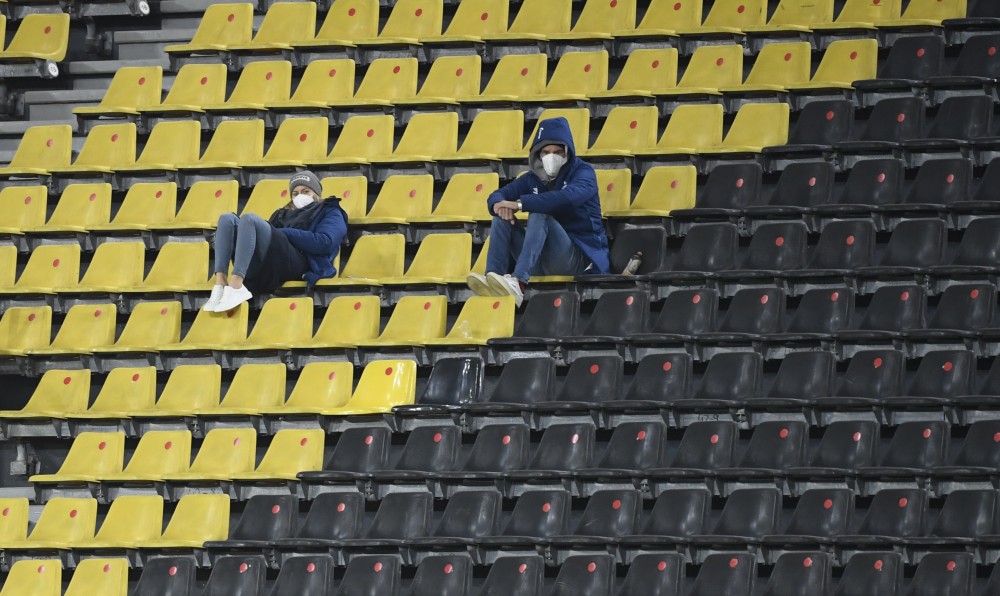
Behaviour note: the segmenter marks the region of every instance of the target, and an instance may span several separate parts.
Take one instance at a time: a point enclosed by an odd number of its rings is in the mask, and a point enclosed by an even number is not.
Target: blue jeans
[[[230,262],[233,263],[232,275],[246,277],[248,268],[253,260],[261,261],[270,244],[272,231],[271,224],[254,214],[248,214],[238,217],[233,213],[224,213],[219,219],[215,239],[214,268],[213,273],[227,273]]]
[[[486,267],[486,271],[503,275],[511,272],[510,263],[514,260],[513,275],[522,282],[527,282],[531,275],[581,275],[589,264],[588,259],[574,244],[557,220],[549,215],[538,213],[530,213],[526,225],[519,221],[512,224],[495,215],[492,221]]]

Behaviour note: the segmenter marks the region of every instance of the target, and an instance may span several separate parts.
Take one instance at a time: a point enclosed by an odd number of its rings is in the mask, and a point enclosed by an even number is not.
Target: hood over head
[[[542,148],[548,145],[555,144],[561,145],[566,149],[567,161],[560,170],[560,174],[569,168],[576,156],[572,133],[568,121],[563,116],[540,121],[529,151],[529,165],[531,169],[539,179],[547,183],[554,179],[545,173],[539,153]]]

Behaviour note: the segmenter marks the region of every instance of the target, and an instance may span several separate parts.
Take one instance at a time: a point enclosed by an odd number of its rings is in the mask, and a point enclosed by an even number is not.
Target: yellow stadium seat
[[[245,342],[228,346],[233,350],[280,349],[289,348],[308,343],[312,338],[314,308],[312,299],[308,297],[295,297],[291,298],[270,298],[263,306],[258,317]]]
[[[201,411],[218,407],[221,393],[221,366],[214,364],[209,365],[180,365],[173,369],[153,409],[139,412],[130,412],[130,416],[163,417],[193,416]],[[187,471],[189,459],[184,461],[183,471]]]
[[[353,60],[345,59],[332,59],[328,60],[313,60],[306,67],[293,94],[289,98],[265,102],[268,109],[281,110],[299,108],[325,108],[331,102],[351,99],[354,95],[355,73],[355,64]]]
[[[630,32],[634,30],[636,25],[636,0],[588,0],[584,5],[570,33],[563,35],[551,35],[550,39],[599,38],[605,38],[609,39],[618,32]]]
[[[161,346],[161,350],[172,351],[197,350],[224,350],[227,346],[245,341],[247,334],[249,306],[245,303],[227,312],[218,313],[199,310],[194,321],[180,342]]]
[[[789,126],[789,106],[785,103],[772,103],[760,104],[750,103],[741,107],[734,120],[721,145],[710,151],[729,152],[746,152],[759,153],[763,147],[783,145],[787,142]]]
[[[271,102],[288,101],[290,92],[292,67],[290,62],[279,60],[252,62],[244,66],[240,76],[231,94],[225,102],[203,106],[208,112],[231,112],[265,110]],[[303,3],[293,3],[299,6]]]
[[[767,25],[760,27],[745,27],[744,31],[748,32],[778,30],[792,30],[807,31],[814,25],[833,22],[834,4],[833,0],[780,0]]]
[[[312,39],[316,30],[316,7],[313,3],[290,2],[277,2],[270,5],[257,31],[248,43],[231,43],[226,46],[226,51],[251,52],[259,51],[290,50],[295,43]]]
[[[68,48],[70,24],[70,15],[65,13],[46,14],[40,13],[31,13],[25,15],[18,26],[13,37],[4,51],[0,52],[0,62],[15,61],[29,59],[50,60],[56,63],[64,60]]]
[[[343,99],[331,98],[327,101],[328,105],[340,108],[345,108],[354,106],[377,105],[390,106],[395,99],[414,96],[417,91],[417,76],[418,62],[416,58],[381,58],[375,60],[369,65],[364,77],[352,97]]]
[[[568,121],[575,146],[580,150],[589,145],[589,133],[590,117],[589,110],[585,108],[571,108],[563,109],[558,108],[554,109],[545,109],[539,116],[531,135],[522,152],[518,157],[524,158],[539,135],[539,127],[541,122],[550,118],[563,117]]]
[[[33,250],[17,281],[11,288],[0,288],[0,294],[37,293],[41,294],[54,293],[56,287],[76,286],[79,282],[80,260],[80,248],[77,243],[71,244],[41,245]],[[45,345],[49,345],[46,337]]]
[[[0,592],[0,596],[61,596],[62,590],[62,568],[60,559],[24,559],[13,563]]]
[[[608,54],[606,50],[590,52],[566,52],[559,60],[541,99],[545,101],[572,100],[586,99],[593,93],[607,92],[608,88]],[[523,99],[532,100],[528,97]]]
[[[130,186],[119,208],[111,222],[107,224],[95,224],[88,227],[90,231],[144,230],[153,225],[164,224],[173,220],[176,212],[177,196],[177,185],[173,182],[158,182],[156,183],[137,183]]]
[[[591,156],[632,155],[634,152],[648,150],[656,145],[658,121],[658,109],[654,106],[619,106],[611,109],[597,138],[589,149],[577,152],[584,157]]]
[[[13,287],[15,280],[15,274],[17,267],[17,248],[12,245],[4,245],[0,247],[0,288],[8,288]]]
[[[271,415],[281,415],[318,413],[325,409],[342,407],[350,400],[352,391],[354,368],[351,362],[311,362],[302,368],[291,393],[285,403],[275,408],[266,410],[265,413]],[[336,300],[347,297],[337,297]]]
[[[624,210],[608,210],[605,214],[610,217],[664,217],[669,215],[672,210],[694,208],[697,186],[697,168],[692,165],[682,165],[680,166],[657,166],[648,170],[629,208]]]
[[[952,19],[965,18],[967,14],[967,0],[910,0],[896,25],[940,24],[944,19]],[[892,26],[891,22],[886,25]]]
[[[141,284],[128,290],[134,292],[185,292],[191,290],[209,289],[210,284],[208,280],[209,247],[207,242],[168,242],[162,246],[145,278]]]
[[[466,301],[455,322],[444,338],[426,340],[426,345],[485,345],[488,340],[494,338],[510,337],[513,333],[515,305],[512,296],[497,297],[473,296]]]
[[[49,169],[51,173],[97,172],[109,173],[123,166],[133,165],[136,158],[136,125],[132,123],[124,124],[109,124],[96,126],[92,128],[85,139],[84,144],[72,165]]]
[[[127,482],[156,481],[161,480],[164,475],[187,471],[190,465],[191,445],[191,431],[147,431],[141,437],[128,463],[121,472],[103,475],[102,482]],[[178,369],[187,368],[182,366],[174,370],[171,374],[175,374]]]
[[[854,81],[874,79],[876,75],[878,50],[878,42],[873,39],[864,39],[860,40],[839,40],[832,43],[826,48],[821,61],[811,80],[807,83],[788,85],[789,90],[841,89],[851,89]]]
[[[389,115],[372,115],[370,116],[353,116],[346,121],[329,155],[310,163],[317,164],[365,163],[392,155],[394,135],[394,117]]]
[[[8,542],[22,541],[26,538],[29,524],[29,499],[21,497],[0,498],[0,531],[0,542]]]
[[[377,40],[359,40],[359,43],[393,44],[406,43],[417,43],[419,39],[439,37],[442,33],[443,11],[443,5],[442,0],[396,0]]]
[[[28,128],[8,166],[0,169],[0,176],[6,176],[18,174],[45,174],[52,169],[68,167],[71,161],[72,151],[72,128],[68,125],[52,125],[50,126],[35,126]]]
[[[87,596],[93,594],[99,594],[109,596],[128,596],[128,580],[129,560],[123,557],[118,558],[99,558],[82,560],[78,565],[68,586],[64,596]]]
[[[497,63],[492,75],[481,93],[459,99],[464,103],[491,102],[512,102],[524,98],[539,96],[544,93],[547,80],[547,59],[546,54],[511,54],[503,56]]]
[[[424,217],[431,213],[433,198],[433,176],[429,174],[421,175],[397,175],[389,177],[384,183],[367,216],[353,221],[357,224],[368,224],[405,223],[411,217]]]
[[[118,367],[111,370],[90,408],[83,411],[67,412],[65,417],[82,419],[93,418],[125,418],[133,411],[145,411],[153,408],[156,392],[156,369],[151,367]]]
[[[47,201],[47,188],[43,186],[8,186],[0,190],[0,233],[7,234],[20,234],[23,229],[39,227],[45,224]]]
[[[472,246],[472,234],[450,233],[429,234],[422,240],[412,261],[405,274],[399,278],[383,278],[380,282],[384,285],[403,284],[435,284],[464,283],[470,271]]]
[[[226,428],[214,428],[207,433],[188,471],[180,473],[163,475],[166,481],[187,481],[196,480],[229,479],[235,474],[250,472],[254,470],[257,432],[250,428],[230,429]],[[228,505],[228,494],[225,496]]]
[[[102,524],[89,548],[114,548],[135,547],[156,541],[161,535],[163,519],[163,498],[157,495],[124,495],[114,499]]]
[[[366,235],[359,238],[352,248],[350,257],[340,271],[338,277],[320,280],[316,285],[321,286],[351,285],[360,284],[366,285],[377,284],[379,279],[386,277],[398,277],[403,275],[405,240],[403,234],[381,234],[377,235]]]
[[[491,221],[492,215],[488,212],[486,200],[491,193],[499,188],[499,175],[495,173],[461,173],[451,177],[436,207],[430,216],[411,218],[409,223],[431,223],[477,221]]]
[[[187,44],[168,46],[163,49],[168,53],[184,54],[201,53],[215,53],[225,50],[229,45],[245,44],[250,42],[252,38],[253,18],[254,6],[248,2],[238,4],[216,4],[208,6],[191,41]]]
[[[697,32],[701,27],[703,12],[703,0],[651,0],[642,19],[637,26],[634,35],[658,35]],[[619,33],[618,36],[628,35],[628,33]]]
[[[145,269],[144,262],[145,248],[143,242],[105,242],[97,247],[90,262],[79,283],[62,288],[56,288],[56,292],[115,293],[141,283]]]
[[[189,190],[176,215],[171,222],[150,225],[150,229],[161,230],[186,229],[215,229],[219,218],[223,213],[236,212],[239,192],[239,182],[235,180],[225,181],[203,181],[193,184]]]
[[[313,40],[296,42],[295,47],[306,49],[330,46],[353,46],[357,41],[376,38],[378,34],[379,20],[379,0],[334,0],[327,12],[327,16]]]
[[[353,347],[360,341],[370,340],[377,337],[380,329],[380,299],[376,296],[338,296],[332,300],[311,342],[303,347],[312,348],[330,348]]]
[[[100,225],[109,223],[110,219],[112,190],[111,185],[104,183],[94,184],[70,184],[63,191],[49,219],[44,225],[33,228],[23,228],[24,232],[50,233],[55,232],[85,232],[93,225]]]
[[[719,90],[725,92],[770,91],[783,91],[787,86],[808,83],[811,70],[811,45],[807,42],[796,42],[794,43],[771,43],[763,46],[756,59],[753,66],[744,83],[735,87],[725,87]]]
[[[198,160],[200,153],[201,125],[197,120],[161,121],[154,126],[139,157],[132,165],[121,166],[114,168],[118,173],[138,171],[173,171],[177,169],[177,164],[187,163]]]
[[[743,73],[743,47],[738,45],[715,45],[698,47],[693,54],[675,89],[662,91],[660,95],[703,94],[717,94],[720,88],[732,87],[742,83]]]
[[[282,208],[290,202],[288,182],[282,179],[266,179],[257,182],[240,214],[242,215],[250,213],[255,214],[267,221],[275,211]]]
[[[198,413],[202,415],[214,416],[221,415],[257,415],[263,411],[277,406],[284,402],[286,391],[286,366],[282,363],[273,363],[269,364],[245,364],[239,367],[221,401],[218,407]]]
[[[202,113],[205,105],[219,104],[225,100],[227,77],[227,72],[225,64],[186,64],[180,68],[168,93],[161,103],[138,108],[139,113],[147,114],[194,113]]]
[[[440,155],[453,155],[457,152],[458,122],[458,114],[454,112],[424,112],[415,114],[409,121],[393,154],[389,157],[382,157],[377,161],[394,162],[434,161]]]
[[[188,163],[178,164],[178,169],[230,169],[237,168],[246,163],[256,163],[263,160],[264,150],[264,120],[254,120],[230,120],[219,123],[200,160]]]
[[[488,252],[489,242],[489,238],[487,237],[482,246],[473,264],[471,272],[482,274],[486,274],[485,268]]]
[[[459,4],[442,37],[424,39],[425,43],[432,42],[480,41],[484,38],[492,37],[506,32],[509,19],[509,0],[476,0]]]
[[[85,106],[74,108],[72,113],[85,117],[115,116],[127,114],[138,115],[137,108],[159,105],[162,91],[162,67],[158,66],[148,67],[122,67],[117,70],[104,96],[97,106]]]
[[[525,39],[545,40],[550,36],[569,33],[571,23],[571,0],[524,0],[507,32],[489,36],[489,40],[503,41]]]
[[[880,0],[877,4],[872,0],[845,0],[839,14],[834,22],[818,24],[814,29],[863,28],[873,28],[878,25],[887,24],[900,20],[902,0]]]
[[[650,96],[673,89],[677,85],[678,51],[674,48],[665,48],[661,49],[637,49],[630,53],[611,90],[591,94],[592,98],[635,96]]]
[[[491,110],[481,112],[476,115],[457,153],[450,156],[439,156],[439,160],[447,159],[462,160],[496,160],[498,155],[511,155],[520,152],[523,144],[524,114],[522,110]]]
[[[481,57],[476,54],[466,56],[443,56],[435,59],[416,96],[393,99],[396,105],[445,104],[458,104],[457,98],[477,96],[481,87]]]
[[[365,216],[367,209],[367,186],[368,182],[366,176],[335,176],[322,179],[323,197],[337,197],[341,199],[341,206],[348,215],[349,222],[353,222],[357,219]]]
[[[723,138],[723,106],[716,104],[701,104],[697,105],[680,105],[673,113],[657,145],[647,154],[674,153],[696,153],[706,148],[721,145]]]
[[[86,409],[90,396],[90,370],[48,370],[42,376],[26,405],[20,410],[0,411],[0,418],[53,418],[69,411],[81,411]],[[0,319],[0,329],[4,322]]]
[[[259,464],[253,472],[235,474],[233,479],[244,481],[295,481],[299,472],[319,470],[323,468],[325,436],[325,431],[321,429],[284,429],[275,433],[268,448]]]
[[[181,497],[160,539],[150,545],[160,548],[197,548],[209,541],[228,539],[230,514],[230,497],[224,494],[190,494]],[[250,466],[253,466],[253,447],[256,436],[247,437],[245,432],[235,437],[219,437],[231,441],[239,441],[250,444]],[[218,429],[208,432],[212,434],[227,429]],[[221,444],[217,455],[222,458]]]
[[[62,354],[74,354],[89,353],[95,347],[114,343],[116,323],[116,310],[114,304],[79,304],[69,309],[55,337],[49,346],[27,350],[27,354],[35,356]]]
[[[326,156],[329,126],[329,121],[322,117],[312,117],[308,118],[289,118],[282,122],[277,131],[273,140],[260,161],[242,163],[243,167],[301,166],[322,159]]]
[[[76,436],[59,468],[55,473],[45,474],[36,474],[29,477],[28,482],[58,484],[95,482],[106,474],[120,472],[124,464],[124,454],[125,434],[121,432],[83,432]]]
[[[386,413],[391,411],[393,407],[414,404],[417,366],[415,362],[406,360],[374,360],[366,366],[349,402],[343,407],[324,410],[322,415],[353,415]]]
[[[632,171],[626,168],[620,169],[601,169],[596,171],[597,183],[602,214],[612,211],[627,209],[631,199],[631,185]]]
[[[94,349],[94,353],[109,352],[156,352],[162,344],[177,343],[180,339],[182,308],[179,301],[155,302],[136,303],[117,341],[110,345],[99,346]]]
[[[27,538],[21,541],[0,544],[5,549],[69,548],[73,546],[81,546],[93,540],[96,524],[97,503],[95,499],[81,498],[53,498],[47,502],[38,519]]]
[[[703,29],[718,30],[728,30],[741,31],[747,28],[764,26],[767,15],[767,0],[715,0],[712,5],[702,25]]]
[[[409,295],[403,297],[397,302],[389,319],[380,335],[374,340],[359,342],[358,346],[422,346],[428,340],[443,337],[446,331],[446,320],[447,298],[443,296],[427,296]]]

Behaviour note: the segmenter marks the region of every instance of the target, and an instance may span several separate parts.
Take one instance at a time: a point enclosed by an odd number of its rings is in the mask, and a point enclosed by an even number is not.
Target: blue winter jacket
[[[495,214],[494,205],[501,200],[521,201],[525,212],[548,214],[558,221],[573,242],[593,264],[587,273],[608,273],[610,268],[608,244],[603,223],[596,176],[593,168],[576,156],[575,147],[568,121],[563,117],[541,120],[529,153],[530,171],[491,194],[487,200],[489,211]],[[548,144],[560,144],[566,146],[567,160],[553,180],[549,180],[542,167],[539,155],[541,149]]]
[[[322,201],[322,211],[311,222],[308,230],[293,228],[278,228],[284,234],[292,246],[304,254],[308,268],[304,278],[310,288],[320,279],[333,277],[336,273],[333,262],[347,233],[348,216],[340,206],[340,198],[332,197]]]

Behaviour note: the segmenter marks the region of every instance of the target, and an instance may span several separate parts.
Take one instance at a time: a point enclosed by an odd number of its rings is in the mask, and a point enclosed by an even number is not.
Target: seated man
[[[541,120],[529,153],[530,171],[491,194],[487,200],[489,210],[493,214],[485,275],[471,273],[467,279],[470,289],[478,295],[494,296],[513,295],[517,306],[521,305],[525,286],[532,275],[579,275],[585,273],[607,273],[609,269],[608,243],[603,225],[596,176],[592,167],[577,157],[569,125],[564,117]],[[529,213],[526,226],[514,217],[517,210]]]

